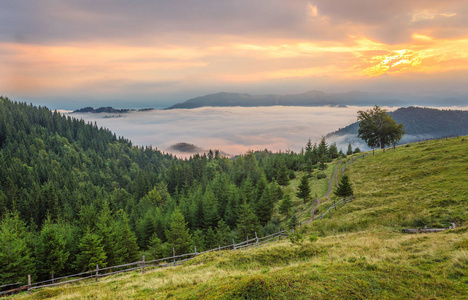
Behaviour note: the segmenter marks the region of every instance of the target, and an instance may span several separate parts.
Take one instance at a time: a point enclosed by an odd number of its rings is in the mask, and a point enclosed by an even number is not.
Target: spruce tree
[[[352,155],[353,153],[352,147],[350,142],[348,145],[348,147],[346,155]]]
[[[105,201],[99,217],[98,221],[96,225],[96,234],[102,239],[101,243],[107,258],[106,263],[111,266],[118,265],[122,263],[119,253],[114,221],[107,201]]]
[[[277,183],[283,187],[288,185],[289,183],[289,175],[288,170],[284,161],[282,161],[278,170],[277,175]]]
[[[349,183],[349,178],[347,174],[343,175],[337,189],[334,193],[336,195],[340,197],[348,197],[352,195],[353,195],[353,191],[350,181]]]
[[[166,237],[170,247],[175,249],[176,256],[182,254],[189,253],[192,242],[191,236],[187,227],[187,224],[183,215],[177,207],[171,215],[171,220],[169,224],[169,228],[165,230]]]
[[[301,178],[301,182],[298,188],[298,193],[297,191],[296,196],[304,201],[304,205],[309,199],[310,201],[310,194],[311,192],[309,184],[309,180],[307,175],[305,175]]]
[[[76,267],[81,271],[88,271],[95,270],[97,264],[100,268],[107,266],[106,260],[107,258],[104,249],[102,245],[102,239],[97,235],[91,232],[89,226],[81,239],[79,247],[80,252],[77,256]]]
[[[119,225],[118,234],[118,250],[121,257],[123,263],[128,263],[137,261],[138,259],[139,250],[135,233],[131,230],[127,214],[124,211],[122,215],[122,220]]]
[[[203,222],[204,228],[215,227],[217,224],[219,219],[218,210],[218,201],[215,196],[215,195],[210,187],[208,187],[205,192],[204,196],[203,197],[203,201],[204,217]]]
[[[218,224],[216,232],[217,239],[219,242],[221,246],[224,246],[232,243],[231,236],[231,230],[228,225],[223,221],[225,220],[220,219],[220,220],[218,223]]]
[[[271,218],[273,211],[273,204],[271,192],[269,188],[265,188],[261,197],[256,206],[256,214],[260,223],[262,226],[266,224]]]
[[[149,240],[149,242],[148,251],[150,255],[149,259],[152,260],[159,259],[163,257],[163,245],[161,240],[155,232],[152,237]]]
[[[285,195],[282,201],[281,201],[279,209],[281,213],[285,215],[288,219],[293,205],[290,194],[285,194]]]
[[[237,228],[237,232],[238,240],[241,241],[245,240],[247,237],[251,238],[255,236],[255,232],[259,232],[259,226],[257,217],[254,213],[253,210],[248,203],[244,201],[240,206],[238,216]]]
[[[218,247],[219,243],[215,232],[211,227],[207,229],[205,235],[205,244],[208,249],[212,249]]]
[[[26,242],[27,235],[25,225],[19,218],[18,214],[12,214],[6,213],[3,217],[0,224],[0,283],[5,284],[19,282],[25,282],[27,274],[31,274],[34,275],[34,262]]]
[[[192,239],[193,246],[196,247],[197,252],[201,252],[207,250],[206,246],[205,245],[205,235],[203,231],[200,229],[198,229],[193,232]]]
[[[66,245],[66,241],[55,224],[52,224],[50,217],[47,217],[36,243],[35,251],[36,263],[36,270],[41,279],[49,279],[52,273],[56,276],[63,270],[69,255]]]
[[[296,227],[299,223],[298,219],[295,214],[294,212],[288,222],[288,227],[291,229],[296,229]]]

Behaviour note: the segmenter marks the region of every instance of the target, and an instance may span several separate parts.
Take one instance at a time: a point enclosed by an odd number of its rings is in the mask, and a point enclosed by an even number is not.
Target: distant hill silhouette
[[[95,109],[92,107],[87,107],[75,110],[73,113],[119,113],[117,114],[123,113],[127,113],[131,111],[136,111],[133,109],[116,109],[112,107],[108,106],[109,107],[102,107]],[[150,111],[154,109],[152,108],[146,108],[142,109],[137,110],[139,111]]]
[[[413,105],[440,106],[442,104],[446,106],[455,105],[468,105],[468,97],[465,95],[450,95],[442,94],[420,95],[414,95],[391,93],[371,93],[358,91],[354,91],[345,93],[327,93],[319,91],[311,91],[303,94],[287,95],[255,95],[236,93],[228,93],[224,92],[207,95],[190,99],[172,106],[166,109],[190,109],[202,107],[229,107],[236,106],[247,107],[270,106],[345,106],[349,105],[362,106],[372,106],[377,103],[383,106],[406,106]]]
[[[441,110],[432,108],[412,107],[401,108],[389,113],[396,122],[403,123],[406,133],[400,143],[407,143],[425,139],[447,137],[447,136],[468,135],[468,111],[454,110]],[[351,143],[354,145],[361,145],[365,143],[357,137],[359,125],[358,121],[327,135],[326,138],[333,141],[337,141],[341,144]]]

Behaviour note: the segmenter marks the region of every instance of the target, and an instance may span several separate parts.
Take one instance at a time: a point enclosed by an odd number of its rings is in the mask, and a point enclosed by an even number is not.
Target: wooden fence
[[[32,290],[37,289],[71,283],[87,279],[93,279],[98,283],[98,278],[114,274],[141,269],[144,274],[147,268],[160,268],[184,264],[185,262],[194,258],[199,255],[215,251],[228,250],[241,250],[246,249],[249,247],[259,247],[266,243],[281,239],[282,236],[287,236],[286,230],[279,230],[278,232],[264,237],[259,238],[255,231],[255,237],[251,238],[247,236],[245,241],[236,244],[233,239],[232,245],[220,246],[216,248],[201,252],[197,252],[194,246],[194,252],[180,255],[175,255],[175,250],[173,247],[173,256],[147,261],[145,260],[145,256],[143,256],[141,261],[109,267],[101,268],[97,264],[95,270],[60,277],[38,282],[31,283],[31,276],[28,274],[28,284],[12,289],[6,291],[0,292],[0,297],[9,294],[26,290],[30,293]],[[22,284],[21,282],[0,286],[0,288]]]

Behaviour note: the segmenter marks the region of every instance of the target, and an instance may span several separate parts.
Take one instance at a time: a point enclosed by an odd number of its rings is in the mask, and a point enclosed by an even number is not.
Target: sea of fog
[[[239,107],[209,107],[193,109],[138,111],[114,115],[106,113],[94,114],[95,113],[82,114],[72,113],[71,116],[90,122],[96,121],[98,125],[109,129],[118,135],[129,139],[135,144],[141,146],[152,146],[164,152],[169,152],[179,156],[189,156],[170,149],[171,145],[182,142],[193,144],[203,149],[218,149],[223,152],[232,155],[242,154],[249,150],[262,150],[266,148],[273,151],[283,151],[290,150],[298,152],[303,148],[309,138],[314,142],[318,142],[322,136],[346,126],[356,121],[357,111],[366,109],[369,107],[290,107],[276,106],[274,107],[255,107],[251,108]],[[338,143],[338,147],[346,151],[346,146]]]

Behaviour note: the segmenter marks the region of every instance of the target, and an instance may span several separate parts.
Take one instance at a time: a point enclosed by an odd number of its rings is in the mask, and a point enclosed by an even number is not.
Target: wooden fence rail
[[[95,270],[78,273],[33,283],[30,282],[30,277],[28,274],[28,285],[21,286],[16,288],[1,292],[0,293],[0,297],[13,293],[27,290],[31,294],[31,290],[71,283],[87,279],[95,278],[96,282],[99,278],[115,274],[141,269],[144,274],[145,268],[152,267],[163,268],[182,264],[192,259],[201,254],[215,251],[228,250],[235,250],[255,246],[259,246],[276,239],[279,239],[286,234],[286,230],[281,231],[261,238],[255,237],[239,243],[234,243],[230,245],[221,246],[205,251],[197,253],[195,248],[195,252],[178,255],[175,255],[175,249],[173,249],[174,256],[147,261],[145,261],[144,255],[141,261],[134,262],[120,265],[101,268],[97,265]],[[0,286],[0,288],[21,284],[21,282]],[[112,271],[121,268],[122,270]],[[69,279],[71,280],[60,281],[65,279]]]

